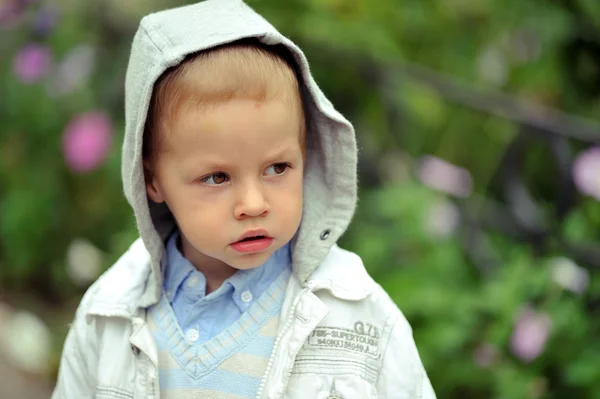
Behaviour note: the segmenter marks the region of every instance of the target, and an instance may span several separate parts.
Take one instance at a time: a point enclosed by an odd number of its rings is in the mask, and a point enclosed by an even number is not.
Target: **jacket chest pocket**
[[[113,352],[112,358],[108,352],[102,355],[100,359],[94,398],[97,399],[126,399],[157,398],[157,385],[154,377],[158,372],[150,359],[146,354],[135,347],[131,346],[121,352],[120,356]]]
[[[348,359],[328,359],[323,357],[305,356],[298,356],[289,380],[284,398],[289,399],[365,399],[376,398],[377,394],[375,386],[378,374],[376,368],[364,362]]]

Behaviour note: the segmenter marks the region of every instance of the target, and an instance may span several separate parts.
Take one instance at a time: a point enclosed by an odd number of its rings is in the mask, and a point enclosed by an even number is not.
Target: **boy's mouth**
[[[237,241],[231,244],[231,246],[235,251],[244,253],[248,253],[261,252],[265,250],[272,245],[273,239],[266,230],[262,229],[256,229],[248,231],[239,237]]]
[[[264,229],[253,229],[245,232],[244,234],[240,236],[236,242],[245,242],[263,239],[267,238],[271,238],[268,231]]]
[[[265,238],[265,236],[261,235],[260,236],[248,237],[243,239],[237,242],[245,242],[257,240]]]

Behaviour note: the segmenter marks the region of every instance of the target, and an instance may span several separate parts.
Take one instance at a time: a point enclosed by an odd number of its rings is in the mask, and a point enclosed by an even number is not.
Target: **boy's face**
[[[180,111],[178,116],[171,124],[171,130],[162,141],[164,147],[157,156],[147,183],[148,196],[155,202],[166,202],[177,221],[182,237],[182,247],[185,257],[201,270],[212,270],[226,266],[236,269],[250,269],[260,265],[293,237],[301,221],[303,189],[303,157],[299,140],[302,112],[299,106],[292,106],[281,101],[256,102],[250,99],[234,99],[221,105],[199,109],[189,107]],[[267,238],[251,242],[238,242],[244,233],[261,228]]]

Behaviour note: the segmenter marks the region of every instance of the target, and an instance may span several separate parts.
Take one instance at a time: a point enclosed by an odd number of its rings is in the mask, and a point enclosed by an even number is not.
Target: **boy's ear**
[[[153,168],[148,161],[144,161],[144,176],[147,194],[152,201],[156,203],[161,203],[165,200],[163,196],[155,174],[153,172]]]

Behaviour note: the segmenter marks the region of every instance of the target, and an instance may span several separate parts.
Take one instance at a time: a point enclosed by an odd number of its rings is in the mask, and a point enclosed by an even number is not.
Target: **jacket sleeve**
[[[64,344],[59,369],[57,383],[51,399],[89,398],[93,398],[95,389],[94,377],[89,368],[89,364],[95,364],[91,361],[90,356],[95,356],[95,350],[85,338],[86,334],[87,326],[85,322],[85,317],[79,310],[72,324]]]
[[[394,323],[386,349],[383,355],[382,367],[377,386],[378,399],[436,399],[435,393],[419,356],[410,326],[401,313]]]

